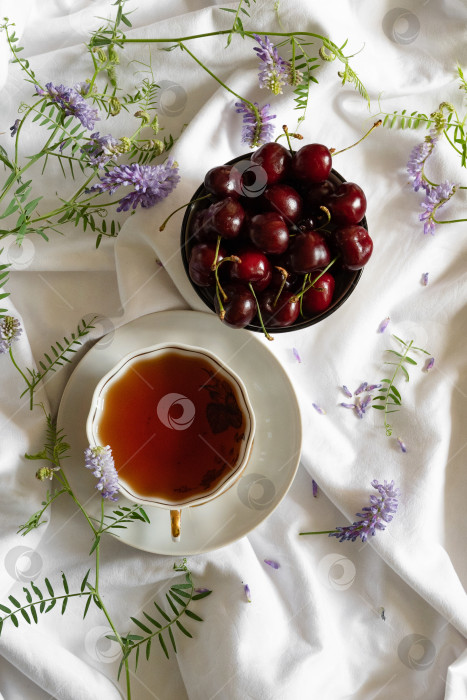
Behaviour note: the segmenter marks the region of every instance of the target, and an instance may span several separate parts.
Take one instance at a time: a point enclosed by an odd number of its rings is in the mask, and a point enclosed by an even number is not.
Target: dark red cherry
[[[243,248],[236,253],[242,262],[224,263],[229,265],[229,276],[232,281],[242,283],[246,285],[251,283],[255,292],[263,291],[269,285],[272,274],[272,267],[268,258],[260,251],[252,247],[248,248]]]
[[[299,274],[305,274],[317,269],[326,267],[331,260],[330,251],[328,246],[323,236],[317,231],[308,231],[296,235],[290,245],[290,262],[292,270]]]
[[[189,274],[192,281],[199,286],[210,286],[215,284],[215,279],[214,272],[211,267],[215,259],[216,251],[216,244],[208,243],[199,243],[192,248],[189,264]],[[221,246],[218,251],[217,262],[219,262],[226,256],[226,252]],[[226,261],[225,265],[230,264]]]
[[[319,207],[323,205],[327,207],[326,202],[330,195],[334,193],[336,189],[336,187],[333,182],[329,180],[328,180],[310,185],[305,194],[303,199],[306,210],[314,213],[314,212],[319,211]]]
[[[362,220],[365,214],[367,206],[366,198],[364,192],[357,184],[350,182],[345,182],[340,185],[335,192],[328,197],[326,205],[330,211],[331,215],[331,222],[339,224],[357,224]]]
[[[250,290],[242,284],[232,284],[224,285],[224,291],[227,296],[227,300],[222,302],[225,314],[221,321],[234,328],[243,328],[249,324],[255,316],[257,309],[256,301]],[[221,311],[218,300],[217,295],[215,295],[214,300],[215,309],[218,315]]]
[[[210,227],[209,222],[211,218],[209,214],[209,209],[198,210],[193,216],[190,225],[190,238],[193,237],[197,242],[204,243],[215,243],[217,240],[218,234]]]
[[[333,276],[329,272],[325,272],[319,279],[312,288],[311,288],[302,296],[302,308],[305,315],[310,315],[322,312],[329,307],[332,301],[335,285],[335,281]]]
[[[282,216],[275,212],[267,212],[263,214],[258,214],[252,217],[249,230],[250,239],[257,248],[263,252],[269,254],[280,254],[286,251],[289,241],[289,232],[286,224]]]
[[[341,260],[343,267],[352,270],[359,270],[367,263],[371,256],[373,249],[373,243],[371,238],[366,229],[361,226],[354,225],[337,229],[334,234],[334,239],[337,247],[340,252]]]
[[[284,276],[279,268],[283,266],[279,266],[273,265],[272,276],[269,288],[277,291],[281,288],[282,284],[285,290],[293,290],[297,288],[299,276],[284,267],[282,269],[288,273],[283,285]]]
[[[237,237],[241,230],[245,215],[245,212],[241,204],[235,199],[231,197],[227,197],[209,206],[207,210],[206,218],[207,222],[207,226],[225,239],[231,239]]]
[[[293,294],[288,291],[282,291],[276,303],[277,291],[268,289],[259,297],[258,301],[260,308],[263,321],[266,327],[287,327],[294,323],[298,316],[300,309],[300,302],[295,300]]]
[[[265,202],[265,206],[280,214],[284,218],[287,223],[292,224],[296,222],[301,216],[303,206],[301,197],[297,191],[289,185],[283,184],[277,184],[267,188],[263,195]]]
[[[241,177],[240,172],[231,165],[222,165],[210,169],[206,174],[204,180],[204,186],[209,193],[222,198],[229,196],[234,197],[238,197],[241,192]]]
[[[292,173],[299,181],[307,181],[310,183],[316,183],[321,182],[327,179],[330,173],[332,166],[332,158],[329,150],[325,145],[313,143],[314,144],[308,144],[302,147],[294,154],[292,162]]]
[[[279,143],[275,142],[267,142],[252,154],[251,159],[252,162],[261,166],[265,172],[267,180],[269,186],[277,183],[284,179],[288,173],[292,159],[290,151]]]

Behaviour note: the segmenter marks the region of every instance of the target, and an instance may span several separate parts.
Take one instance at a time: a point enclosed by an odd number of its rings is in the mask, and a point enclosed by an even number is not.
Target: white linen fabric
[[[194,640],[178,635],[178,653],[167,660],[156,652],[131,675],[136,700],[290,699],[294,698],[460,700],[467,697],[467,609],[465,427],[467,385],[465,345],[466,330],[466,223],[438,226],[434,237],[425,237],[418,217],[421,195],[412,192],[405,168],[409,153],[426,132],[379,129],[358,147],[335,157],[335,168],[365,189],[374,254],[350,300],[328,319],[303,331],[277,335],[270,347],[294,383],[302,412],[304,433],[301,466],[287,496],[267,520],[240,541],[213,552],[187,558],[197,586],[212,589],[212,595],[194,608],[205,620],[193,629]],[[160,234],[159,225],[172,210],[188,201],[208,169],[249,150],[241,142],[241,121],[234,109],[234,98],[180,51],[164,52],[141,44],[124,48],[119,73],[129,90],[150,57],[160,89],[160,117],[166,133],[179,136],[171,153],[180,165],[181,181],[174,193],[155,208],[127,216],[117,240],[105,240],[96,252],[93,233],[71,227],[65,234],[26,240],[20,249],[7,237],[0,260],[12,263],[6,304],[26,330],[14,349],[20,366],[33,366],[56,339],[70,333],[81,318],[100,317],[77,359],[101,336],[142,315],[162,310],[190,308],[206,311],[186,279],[179,252],[180,211]],[[306,0],[280,0],[280,26],[272,2],[252,4],[244,23],[254,31],[319,31],[355,55],[351,62],[370,93],[372,111],[350,86],[340,87],[336,62],[321,66],[305,121],[299,126],[305,142],[318,142],[340,149],[356,141],[375,119],[375,113],[404,108],[429,113],[445,100],[464,110],[455,72],[456,62],[467,68],[465,36],[467,8],[461,0],[419,1],[330,0],[312,5]],[[1,603],[31,581],[60,581],[62,570],[76,589],[90,565],[87,526],[67,499],[57,499],[45,524],[24,538],[15,533],[42,501],[46,487],[34,479],[35,465],[22,456],[41,449],[44,425],[42,411],[18,399],[24,384],[6,356],[0,356]],[[0,696],[6,700],[110,700],[125,696],[124,682],[117,683],[118,649],[105,637],[110,627],[96,608],[82,621],[82,606],[71,602],[64,616],[54,609],[32,628],[21,620],[19,630],[6,623],[0,639]],[[82,43],[114,8],[105,0],[46,0],[24,3],[3,0],[2,14],[14,21],[26,55],[42,81],[71,85],[89,76],[90,62]],[[110,537],[102,551],[101,586],[119,630],[128,631],[129,617],[162,595],[173,578],[173,558],[134,550]],[[393,416],[394,435],[386,437],[379,411],[368,412],[362,420],[340,406],[343,383],[353,390],[363,381],[374,383],[386,376],[385,351],[394,346],[390,332],[429,350],[436,362],[431,372],[422,372],[423,358],[402,387],[404,408]],[[297,116],[290,90],[273,99],[257,86],[257,60],[250,41],[236,37],[226,50],[224,37],[196,41],[196,54],[236,92],[260,103],[271,102],[277,123],[295,127]],[[134,10],[128,37],[172,37],[211,32],[228,27],[233,15],[220,10],[221,2],[140,0],[125,7]],[[394,522],[367,543],[341,543],[325,536],[299,537],[299,531],[326,530],[349,523],[368,500],[372,480],[394,480],[402,494]],[[9,128],[17,117],[18,103],[29,100],[31,88],[10,61],[4,35],[0,35],[1,145],[11,150]],[[52,164],[43,178],[36,170],[34,184],[43,208],[74,188]],[[443,145],[433,162],[432,178],[467,184],[455,152]],[[75,362],[57,372],[35,398],[54,414]],[[465,197],[450,203],[446,218],[461,219],[465,213]],[[23,157],[37,150],[37,131],[24,133]],[[129,133],[130,117],[118,117],[115,137]],[[377,333],[383,318],[391,317],[386,333]],[[312,496],[312,477],[320,485],[317,499]],[[279,562],[278,570],[264,564],[265,558]],[[407,453],[401,451],[395,437],[407,443]],[[251,589],[251,604],[244,595],[244,583]],[[423,272],[429,272],[428,286],[420,284]]]

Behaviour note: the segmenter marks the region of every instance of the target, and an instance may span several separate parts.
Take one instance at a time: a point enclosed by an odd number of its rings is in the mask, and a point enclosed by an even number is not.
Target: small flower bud
[[[115,49],[114,45],[110,45],[108,49],[108,56],[110,61],[116,65],[118,65],[120,62],[119,56],[116,50]]]
[[[121,137],[120,139],[120,143],[116,148],[116,150],[120,153],[126,153],[130,151],[131,147],[131,139],[127,137]]]
[[[100,48],[97,50],[97,54],[100,61],[104,63],[107,61],[107,56],[104,50],[105,49]]]
[[[141,119],[143,123],[143,125],[146,125],[150,123],[150,117],[149,113],[145,110],[139,110],[133,115],[136,117]]]
[[[53,477],[54,469],[53,469],[49,467],[40,467],[36,473],[36,478],[41,481],[44,481],[48,479],[52,479]]]
[[[149,151],[149,150],[153,151],[155,155],[160,155],[165,151],[165,146],[163,142],[159,140],[148,140],[145,144],[141,146],[142,150]]]
[[[114,116],[119,114],[121,110],[121,104],[117,97],[113,96],[109,98],[109,110],[111,115]]]
[[[158,116],[156,115],[150,125],[151,128],[156,135],[158,133],[160,129],[158,121]]]

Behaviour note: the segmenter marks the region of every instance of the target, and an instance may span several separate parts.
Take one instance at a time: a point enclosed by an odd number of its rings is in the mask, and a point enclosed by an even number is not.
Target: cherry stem
[[[334,151],[332,148],[333,152],[333,154],[332,152],[333,157],[354,147],[361,143],[374,129],[378,127],[382,124],[382,120],[381,119],[377,121],[373,124],[373,125],[358,141],[351,145],[338,151]]]
[[[289,274],[284,268],[277,266],[276,265],[276,269],[279,270],[282,276],[282,281],[278,292],[275,298],[273,303],[273,307],[275,307],[283,290]]]
[[[215,271],[217,265],[218,257],[219,250],[221,241],[221,237],[222,236],[218,235],[217,240],[215,254],[214,260],[211,266],[211,271]]]
[[[251,283],[249,283],[249,287],[252,294],[256,302],[257,309],[257,313],[260,323],[262,329],[265,336],[268,340],[273,341],[274,339],[268,332],[265,327],[262,317],[259,304],[255,293]]]
[[[216,292],[221,292],[224,302],[228,298],[223,289],[219,281],[218,275],[218,271],[221,264],[225,262],[232,262],[241,263],[241,259],[238,256],[232,255],[222,259],[222,260],[217,263],[214,269],[215,276],[216,282]],[[223,308],[221,303],[220,305],[222,309]],[[218,294],[218,300],[220,300]]]
[[[293,150],[291,143],[290,137],[287,125],[283,125],[283,127],[282,127],[286,137],[291,155],[293,156],[294,153]]]
[[[331,220],[331,214],[328,208],[321,204],[320,209],[326,214],[327,218],[327,221],[326,221],[314,230],[319,230],[324,228],[324,227],[328,225]]]
[[[182,205],[173,211],[164,221],[159,228],[159,232],[164,230],[166,225],[173,215],[182,209],[183,209],[191,204],[201,201],[210,197],[210,194],[207,194],[200,197],[196,199],[191,200],[188,202]]]
[[[300,299],[308,290],[312,288],[315,284],[330,268],[337,260],[339,258],[339,254],[333,258],[333,259],[308,286],[304,288],[298,293],[293,296],[291,300],[295,302],[300,300]]]

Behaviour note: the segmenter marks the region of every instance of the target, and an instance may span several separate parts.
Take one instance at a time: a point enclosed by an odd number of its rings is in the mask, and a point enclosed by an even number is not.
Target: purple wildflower
[[[243,114],[242,142],[249,144],[252,148],[258,146],[271,140],[274,132],[274,126],[269,122],[277,116],[268,114],[269,103],[260,108],[257,102],[254,105],[258,111],[257,115],[248,104],[242,101],[235,104],[237,113]]]
[[[199,595],[200,594],[208,594],[212,592],[211,589],[210,589],[203,587],[199,587],[201,588],[196,588],[194,589],[194,593]]]
[[[396,440],[397,440],[398,445],[403,453],[405,453],[407,452],[407,448],[406,444],[402,441],[402,439],[398,437]]]
[[[428,284],[428,279],[429,273],[427,272],[423,273],[422,274],[421,283],[423,286],[427,286]]]
[[[294,347],[293,350],[293,354],[298,363],[302,363],[302,360],[299,352],[297,348]]]
[[[378,333],[383,333],[386,329],[390,321],[390,317],[386,317],[380,324],[378,328]]]
[[[13,342],[18,340],[22,333],[22,329],[19,320],[11,316],[4,316],[0,323],[0,355],[8,352]]]
[[[117,211],[127,211],[131,208],[135,209],[139,203],[144,208],[150,208],[170,194],[179,182],[178,168],[174,163],[173,159],[169,158],[165,164],[152,166],[135,163],[129,165],[117,166],[111,171],[100,178],[100,182],[92,187],[88,192],[97,191],[101,192],[108,191],[111,195],[122,185],[126,186],[130,184],[134,186],[134,190],[121,199]]]
[[[89,83],[85,81],[77,82],[74,86],[74,90],[76,90],[80,95],[85,96],[88,94],[90,86],[90,83]]]
[[[434,235],[436,221],[434,220],[437,210],[443,206],[454,194],[456,190],[456,185],[447,181],[435,187],[428,188],[426,193],[425,198],[421,204],[421,206],[424,211],[419,217],[420,221],[424,221],[424,235],[429,234]]]
[[[326,411],[321,407],[318,405],[314,403],[312,403],[313,408],[321,415],[326,415]]]
[[[85,448],[85,467],[93,471],[93,475],[99,479],[96,488],[100,491],[103,498],[114,501],[118,499],[119,484],[118,483],[118,474],[114,462],[110,446],[108,445],[104,447],[98,446]]]
[[[366,391],[369,392],[373,391],[376,389],[380,389],[382,386],[381,382],[377,384],[374,384],[367,386]]]
[[[352,403],[340,403],[339,405],[343,407],[348,409],[352,409],[356,407],[356,405]]]
[[[88,143],[81,148],[81,152],[87,155],[91,165],[101,168],[111,159],[120,155],[120,153],[117,147],[119,143],[118,139],[109,134],[105,136],[99,136],[99,132],[94,132],[91,136]]]
[[[282,58],[267,36],[262,40],[257,34],[252,35],[259,44],[259,47],[255,47],[254,49],[262,63],[258,75],[260,88],[268,88],[276,95],[282,93],[284,85],[293,81],[298,81],[302,77],[293,75],[292,67],[290,63]]]
[[[397,511],[398,504],[398,500],[400,493],[399,489],[394,487],[394,481],[388,482],[384,481],[384,484],[380,484],[377,480],[373,480],[371,484],[380,494],[379,498],[370,494],[370,506],[362,508],[362,512],[355,515],[362,519],[355,522],[350,526],[344,527],[337,527],[335,531],[329,534],[330,537],[336,537],[341,542],[351,540],[353,543],[359,536],[364,543],[370,535],[374,537],[376,530],[384,530],[386,526],[393,518],[393,514]]]
[[[362,393],[367,389],[368,383],[366,382],[362,382],[359,387],[358,387],[354,393],[356,396]]]
[[[367,395],[363,401],[358,401],[355,405],[356,413],[358,417],[358,418],[362,419],[364,414],[366,413],[366,410],[372,399],[371,395]]]
[[[312,480],[312,493],[314,498],[317,498],[318,494],[318,486],[317,482],[313,479]]]
[[[432,357],[428,359],[427,360],[425,366],[423,369],[423,371],[427,372],[431,370],[432,369],[434,365],[435,359],[436,358]]]
[[[247,602],[251,603],[251,592],[249,587],[248,584],[245,584],[244,587],[244,591]]]
[[[16,119],[14,123],[10,128],[11,133],[11,137],[14,137],[16,134],[21,123],[21,121],[18,117],[18,119]]]
[[[44,90],[37,85],[35,86],[37,94],[43,96],[47,95],[62,109],[65,116],[73,116],[77,118],[86,129],[93,129],[96,121],[99,121],[98,111],[90,106],[79,92],[75,88],[67,87],[63,85],[54,86],[51,82],[46,84],[46,90]]]
[[[423,173],[424,164],[432,152],[437,140],[437,135],[431,134],[426,137],[425,141],[415,146],[411,152],[407,166],[407,170],[409,174],[413,179],[413,187],[414,191],[418,191],[421,187],[428,191],[430,187],[424,178]]]
[[[350,391],[346,385],[344,385],[343,384],[342,389],[346,397],[351,398],[352,396],[352,392],[350,392]]]
[[[266,559],[265,558],[264,563],[276,570],[280,568],[280,564],[272,560]]]

